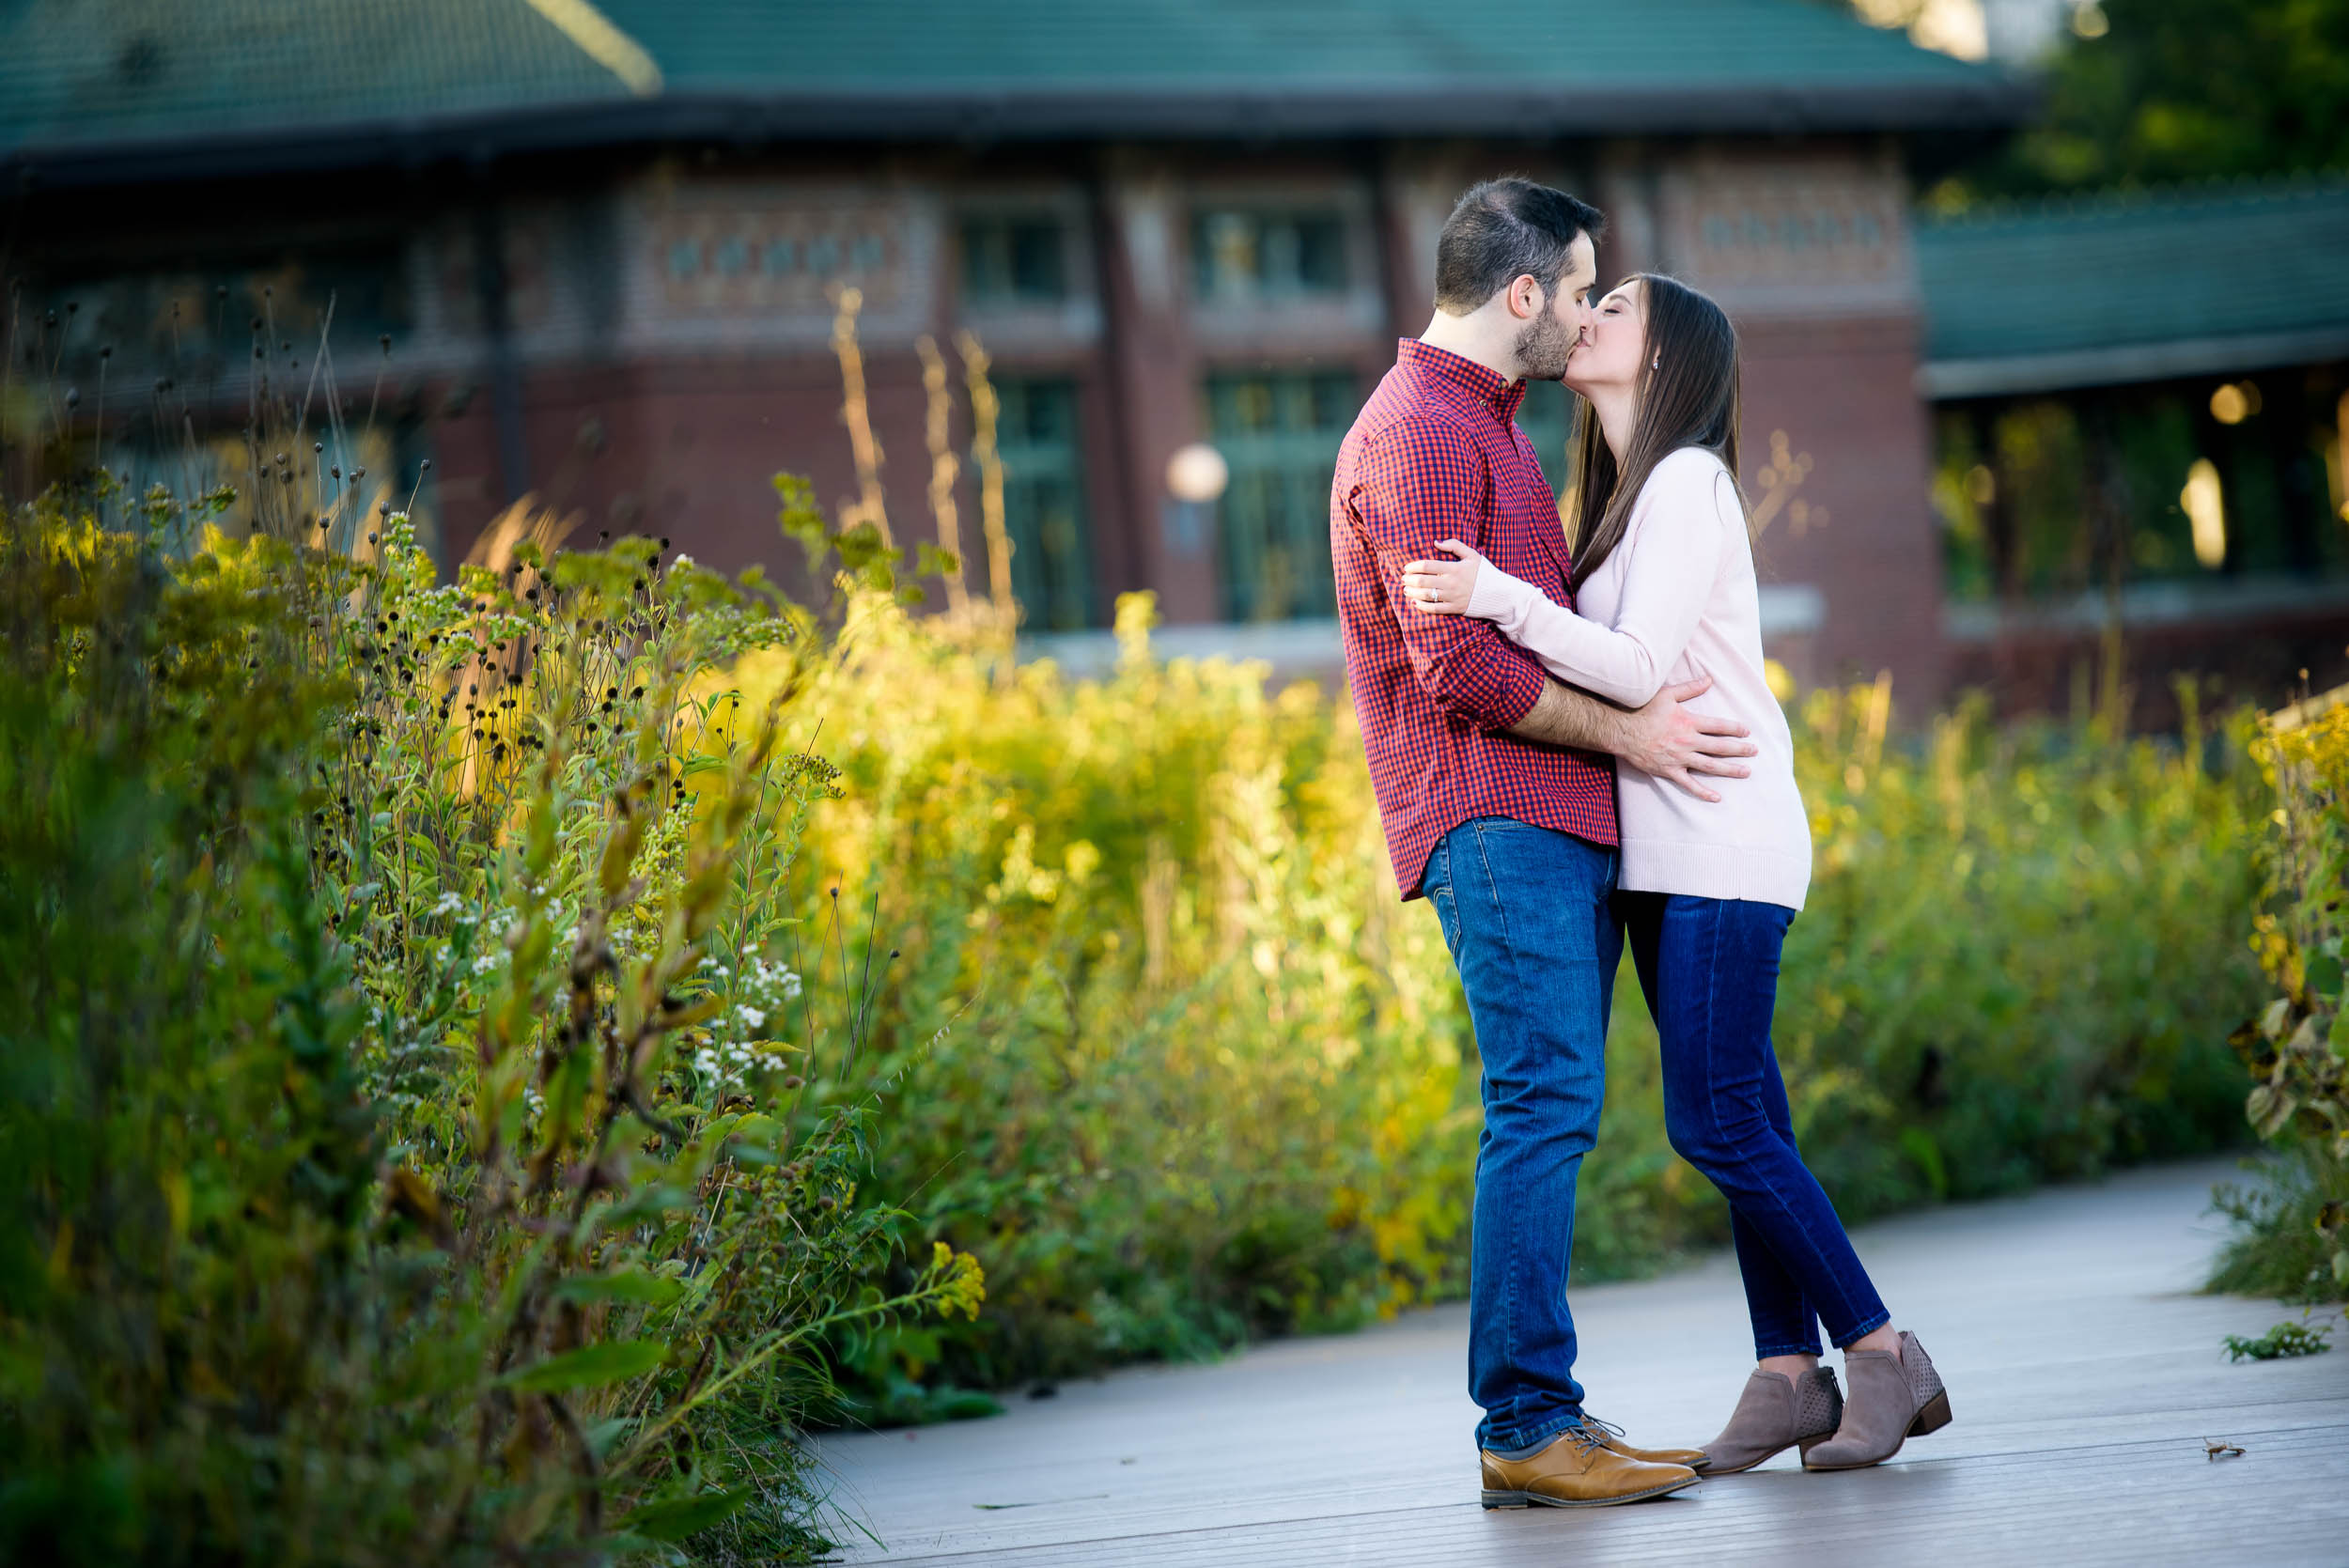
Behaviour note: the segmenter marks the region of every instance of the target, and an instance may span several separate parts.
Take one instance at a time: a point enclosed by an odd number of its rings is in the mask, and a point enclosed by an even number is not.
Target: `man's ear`
[[[1539,314],[1544,303],[1544,291],[1538,280],[1529,273],[1519,275],[1511,282],[1506,292],[1507,303],[1512,315],[1520,319],[1530,319]]]

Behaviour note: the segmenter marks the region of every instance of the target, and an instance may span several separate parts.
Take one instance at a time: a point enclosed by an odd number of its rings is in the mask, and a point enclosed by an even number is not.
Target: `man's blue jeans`
[[[1622,938],[1610,907],[1617,855],[1571,835],[1502,817],[1486,816],[1460,825],[1437,844],[1424,871],[1423,889],[1436,908],[1466,991],[1483,1069],[1484,1127],[1478,1154],[1471,1237],[1470,1393],[1486,1413],[1475,1434],[1480,1447],[1502,1451],[1524,1449],[1582,1421],[1582,1390],[1572,1375],[1577,1343],[1566,1291],[1579,1167],[1595,1140],[1603,1097],[1605,1034]]]
[[[1757,1357],[1820,1353],[1819,1321],[1839,1348],[1885,1325],[1890,1318],[1825,1192],[1802,1161],[1795,1142],[1786,1092],[1771,1043],[1771,1027],[1782,944],[1794,912],[1779,905],[1648,893],[1624,893],[1617,897],[1638,972],[1658,1032],[1668,1137],[1676,1152],[1712,1181],[1730,1202],[1734,1240],[1749,1305]]]

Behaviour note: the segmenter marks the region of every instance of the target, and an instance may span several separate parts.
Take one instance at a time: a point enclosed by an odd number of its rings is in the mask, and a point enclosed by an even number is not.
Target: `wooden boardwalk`
[[[1790,1455],[1659,1501],[1601,1510],[1484,1512],[1478,1504],[1461,1308],[1431,1310],[1358,1335],[1275,1343],[1212,1365],[1132,1371],[1015,1405],[1004,1417],[921,1431],[832,1436],[821,1445],[836,1504],[871,1532],[848,1561],[1060,1568],[1096,1564],[1232,1568],[1275,1564],[1486,1565],[1605,1563],[2128,1565],[2349,1564],[2349,1350],[2267,1363],[2229,1364],[2220,1336],[2260,1333],[2295,1312],[2268,1302],[2192,1295],[2221,1226],[2206,1205],[2221,1164],[2160,1169],[2009,1202],[1957,1207],[1868,1227],[1858,1241],[1899,1324],[1918,1331],[1950,1383],[1957,1421],[1876,1470],[1804,1474]],[[1750,1366],[1734,1265],[1725,1255],[1660,1280],[1577,1290],[1590,1408],[1647,1442],[1703,1442],[1719,1426]],[[2241,1458],[2208,1458],[2206,1437],[2241,1444]]]

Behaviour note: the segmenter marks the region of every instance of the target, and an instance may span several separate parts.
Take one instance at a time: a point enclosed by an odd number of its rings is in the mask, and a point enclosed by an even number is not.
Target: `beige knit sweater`
[[[1617,771],[1622,888],[1802,907],[1811,867],[1810,826],[1793,774],[1789,725],[1765,677],[1757,584],[1750,539],[1733,478],[1713,453],[1686,447],[1659,461],[1638,497],[1624,539],[1584,583],[1571,612],[1487,562],[1480,565],[1468,613],[1494,623],[1563,681],[1629,706],[1643,706],[1664,687],[1709,674],[1714,685],[1688,706],[1697,712],[1733,717],[1748,725],[1759,750],[1747,779],[1707,778],[1723,799],[1712,804],[1619,762]]]

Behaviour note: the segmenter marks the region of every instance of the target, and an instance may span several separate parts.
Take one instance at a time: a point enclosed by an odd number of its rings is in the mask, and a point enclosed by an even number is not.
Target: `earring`
[[[1660,369],[1660,353],[1652,360],[1652,368]]]

